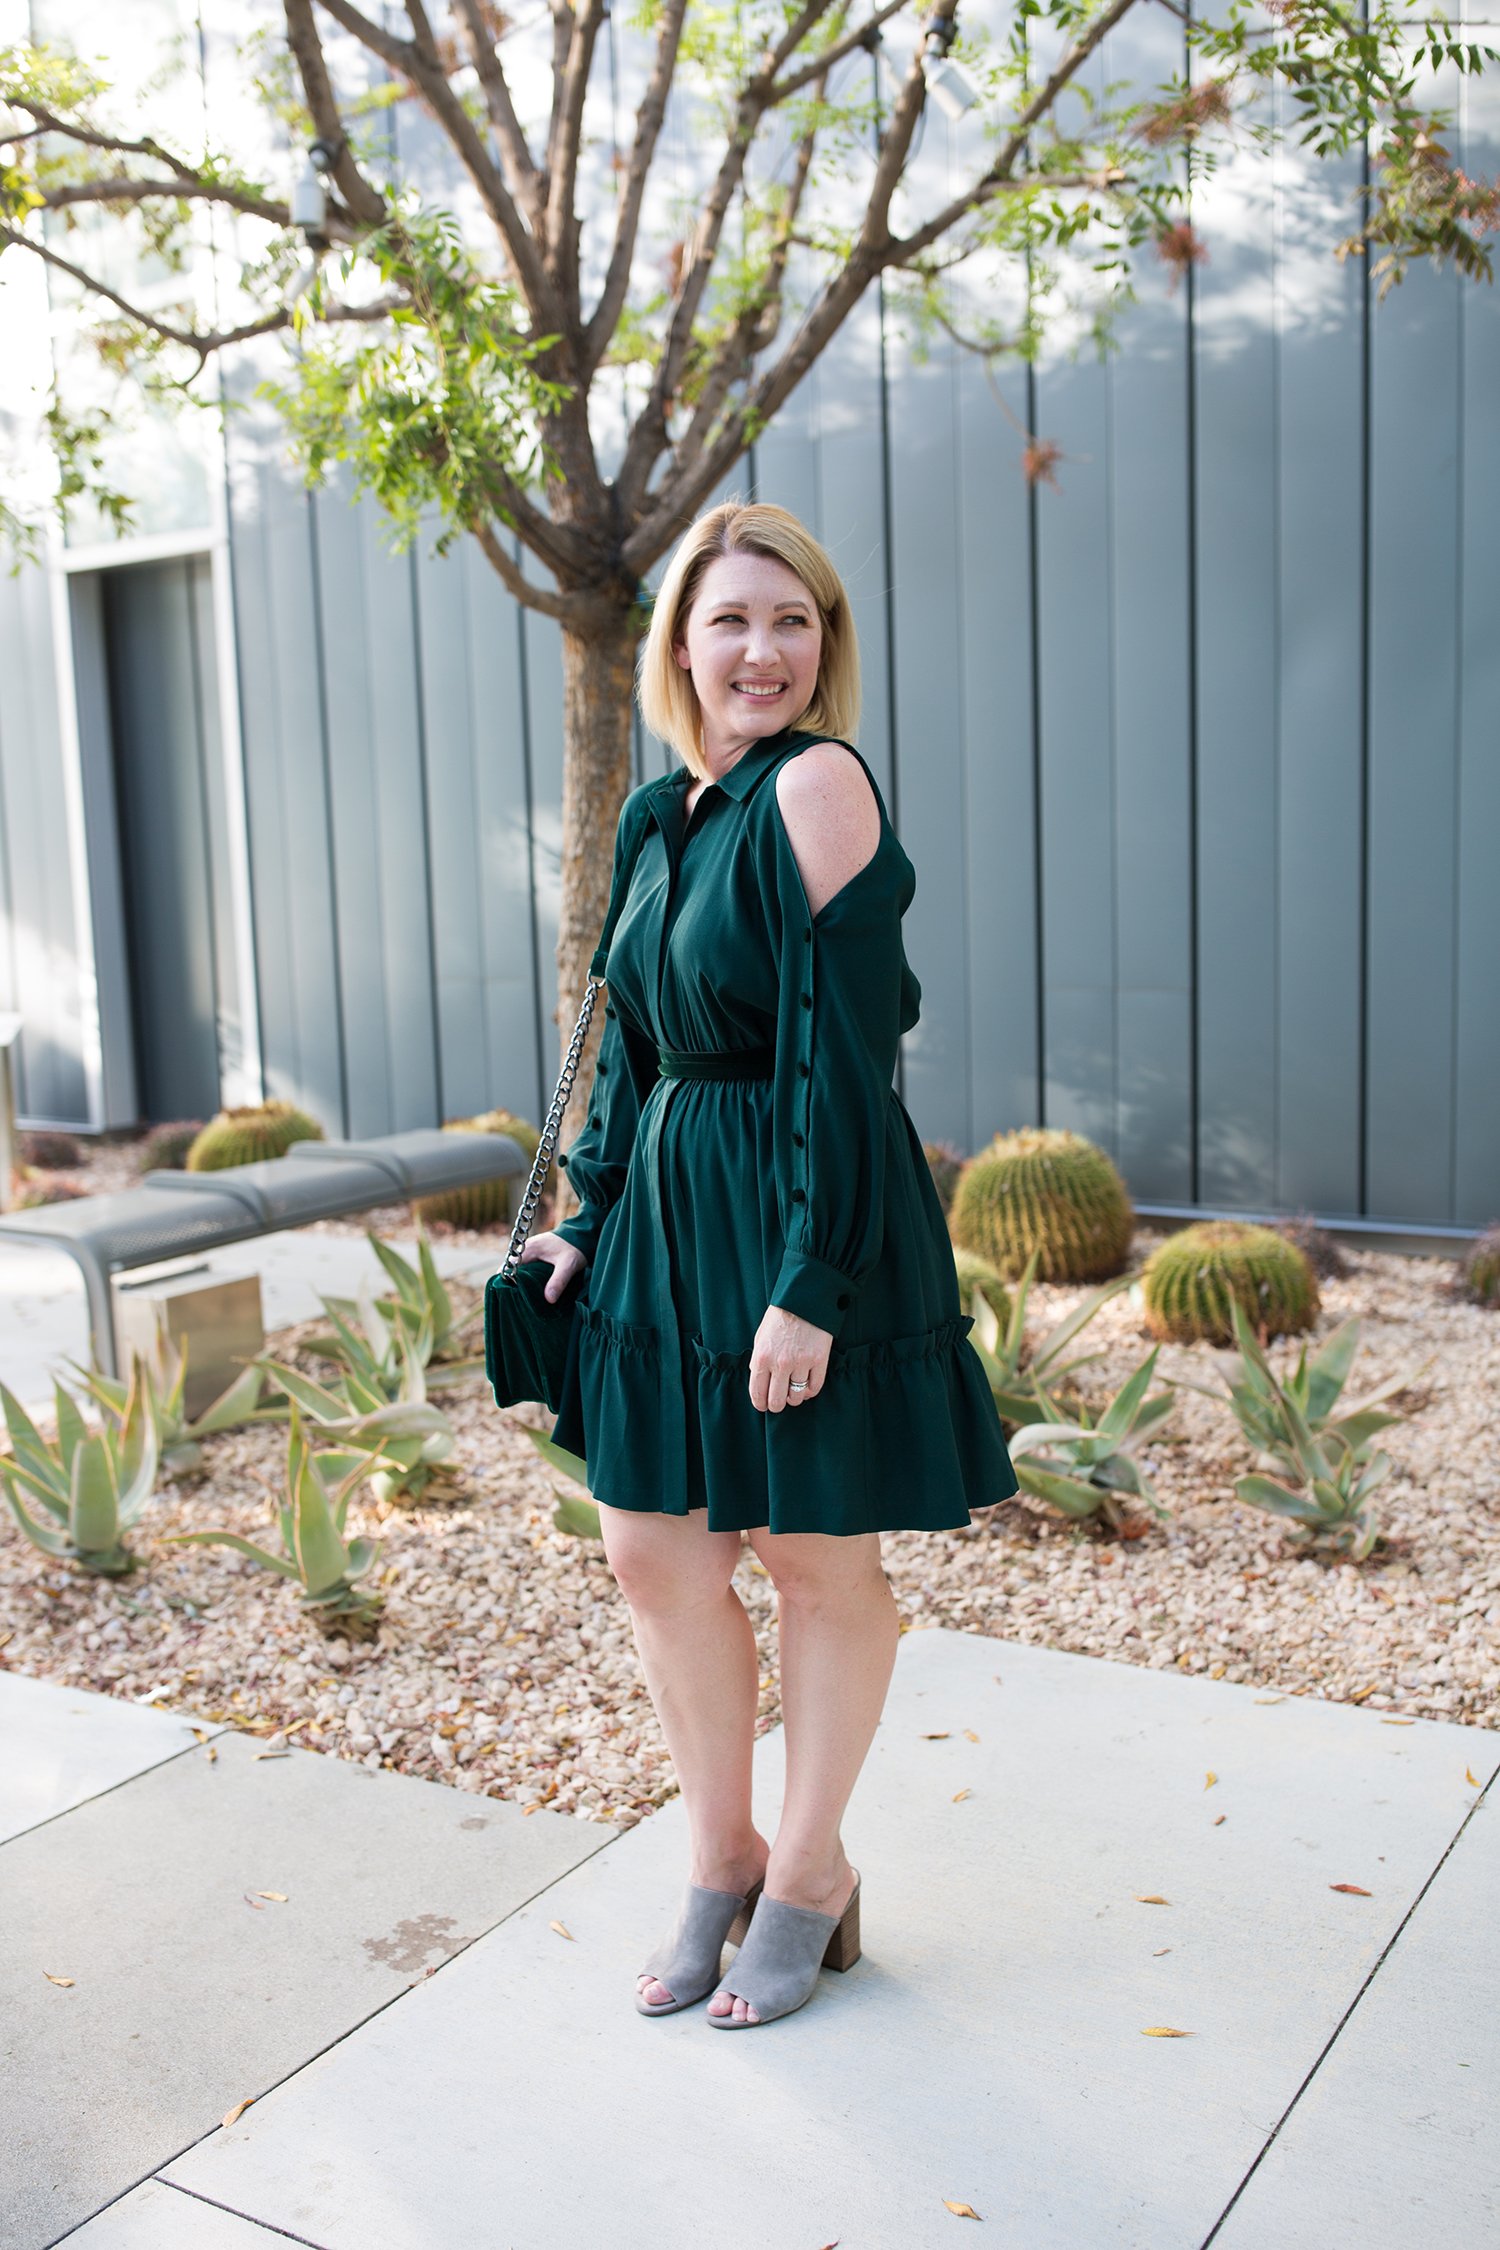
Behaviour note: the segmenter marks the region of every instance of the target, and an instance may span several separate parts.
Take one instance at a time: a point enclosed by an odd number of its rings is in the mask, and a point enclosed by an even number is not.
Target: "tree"
[[[1082,250],[1125,305],[1133,259],[1147,251],[1182,269],[1204,254],[1190,217],[1190,191],[1236,138],[1268,149],[1276,136],[1257,95],[1284,88],[1298,141],[1319,157],[1369,151],[1361,211],[1339,255],[1376,253],[1382,293],[1422,256],[1487,280],[1500,188],[1465,176],[1443,146],[1449,119],[1420,98],[1441,66],[1471,75],[1499,57],[1431,13],[1390,1],[1230,0],[1207,22],[1170,0],[1021,0],[993,22],[958,0],[745,0],[733,6],[642,0],[627,29],[643,67],[640,98],[611,151],[612,222],[593,272],[581,244],[602,198],[589,181],[590,129],[610,113],[601,67],[608,0],[554,0],[515,23],[490,0],[413,0],[369,14],[349,0],[282,0],[282,19],[248,62],[266,101],[315,164],[289,203],[211,144],[190,149],[121,129],[98,73],[55,46],[0,50],[0,251],[39,258],[97,300],[99,348],[158,390],[185,393],[225,347],[284,331],[293,347],[273,391],[310,480],[342,461],[388,512],[400,542],[436,520],[439,545],[471,535],[515,598],[561,623],[565,673],[564,883],[558,953],[561,1037],[567,1038],[605,907],[616,813],[630,780],[630,688],[649,572],[738,462],[880,277],[914,312],[987,356],[1038,349],[1049,273]],[[206,326],[193,306],[140,302],[66,247],[65,225],[91,206],[185,273],[195,220],[207,205],[261,223],[262,246],[240,275],[238,316]],[[714,128],[702,202],[660,281],[642,237],[670,99],[689,91]],[[1086,72],[1111,30],[1153,5],[1181,20],[1183,73],[1165,84],[1084,93]],[[982,146],[958,187],[924,203],[908,176],[925,107],[972,99]],[[392,99],[415,100],[435,129],[470,215],[463,223],[394,161],[383,112]],[[1031,290],[1020,322],[956,316],[948,281],[958,267],[991,256],[1024,261]],[[52,406],[60,502],[90,488],[121,516],[129,504],[102,479],[97,427]],[[592,410],[620,369],[642,390],[607,469]],[[540,96],[517,91],[521,34],[550,16],[551,61]],[[1052,449],[1028,432],[1024,472],[1050,478]]]

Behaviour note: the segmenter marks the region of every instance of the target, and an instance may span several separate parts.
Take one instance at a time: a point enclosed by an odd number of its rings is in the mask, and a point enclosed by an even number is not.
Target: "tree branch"
[[[562,287],[571,311],[578,310],[576,183],[586,95],[596,41],[605,16],[605,0],[576,0],[566,67],[554,90],[555,132],[549,136],[552,146],[547,212],[547,255],[550,271]]]
[[[7,95],[3,105],[36,118],[40,131],[55,131],[84,145],[123,155],[138,155],[162,162],[186,180],[197,176],[189,166],[152,138],[134,141],[102,133],[61,116],[29,96]]]
[[[123,175],[115,178],[68,183],[43,192],[46,209],[55,209],[87,203],[140,202],[159,197],[170,200],[208,200],[256,216],[285,228],[290,222],[288,206],[210,181],[198,179],[142,180]],[[331,220],[344,217],[344,213],[330,213]]]
[[[467,33],[470,50],[500,148],[510,190],[517,203],[525,210],[533,235],[539,237],[543,231],[545,201],[542,183],[516,112],[505,73],[478,0],[457,0]]]
[[[950,201],[942,210],[907,237],[892,243],[888,264],[906,263],[945,233],[965,215],[1011,184],[1013,172],[1032,126],[1050,112],[1062,90],[1138,0],[1114,0],[1067,52],[1038,91],[1021,112],[998,156],[976,183]]]
[[[348,145],[310,0],[284,0],[288,45],[299,72],[316,135],[338,151],[330,170],[348,209],[358,224],[371,229],[384,225],[388,214],[385,200],[361,172]]]
[[[627,297],[646,185],[666,110],[686,12],[687,0],[671,0],[663,7],[652,74],[637,115],[635,138],[619,208],[610,260],[600,297],[583,333],[581,376],[589,381],[595,373],[614,334]]]
[[[547,333],[559,326],[553,290],[530,233],[461,102],[457,99],[439,63],[424,54],[417,42],[398,39],[384,31],[349,0],[319,0],[329,14],[428,102],[469,174],[501,236],[514,279],[527,304],[534,328]]]
[[[574,599],[538,586],[525,577],[490,526],[476,526],[473,534],[486,557],[509,592],[525,606],[566,624],[576,621],[578,605]]]

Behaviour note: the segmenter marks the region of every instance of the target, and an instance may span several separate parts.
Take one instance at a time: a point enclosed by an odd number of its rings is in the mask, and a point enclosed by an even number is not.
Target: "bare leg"
[[[637,1514],[600,1505],[606,1557],[629,1602],[636,1646],[687,1809],[691,1843],[690,1881],[710,1888],[745,1892],[766,1872],[769,1847],[753,1826],[751,1803],[752,1756],[758,1697],[758,1656],[751,1622],[731,1582],[741,1550],[740,1533],[709,1533],[703,1510],[683,1517]],[[653,2005],[674,1998],[666,1986],[642,1974],[637,1988]]]
[[[765,1895],[826,1913],[843,1913],[856,1877],[841,1844],[840,1823],[884,1706],[899,1637],[898,1609],[881,1565],[879,1534],[844,1538],[814,1534],[773,1536],[758,1529],[747,1534],[778,1589],[781,1686],[787,1765],[783,1812],[767,1870]],[[755,2010],[734,1994],[732,1966],[709,2012],[756,2022]]]

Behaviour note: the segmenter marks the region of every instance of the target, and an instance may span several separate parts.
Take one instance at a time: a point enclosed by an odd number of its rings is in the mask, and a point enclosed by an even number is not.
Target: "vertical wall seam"
[[[213,998],[213,1020],[216,1084],[221,1089],[224,1076],[223,1013],[220,951],[218,941],[218,914],[223,903],[216,895],[215,866],[210,809],[211,801],[207,766],[206,717],[207,710],[194,583],[195,560],[184,559],[179,566],[187,613],[188,643],[194,706],[195,762],[198,774],[201,838],[208,905],[207,930],[210,981]],[[210,579],[209,600],[212,605],[212,587]],[[212,572],[211,557],[205,566]]]
[[[434,896],[433,831],[431,808],[423,641],[416,554],[413,548],[406,555],[412,634],[415,701],[416,744],[421,810],[421,850],[428,952],[428,980],[430,1007],[430,1038],[434,1084],[439,1121],[446,1115],[442,1043],[440,1033],[437,944]]]
[[[1199,647],[1198,461],[1197,320],[1195,262],[1189,257],[1185,272],[1185,463],[1187,772],[1188,994],[1188,1114],[1189,1202],[1196,1204],[1201,1198],[1201,1100],[1200,989],[1201,909],[1199,879],[1200,652]],[[1190,0],[1183,36],[1183,75],[1190,81],[1193,61],[1186,29],[1192,18]],[[1191,173],[1189,169],[1187,211],[1190,226],[1194,217]]]
[[[337,857],[335,845],[335,811],[331,770],[329,694],[321,577],[321,557],[315,494],[304,492],[310,562],[312,623],[320,726],[320,760],[326,828],[336,1051],[339,1065],[341,1129],[345,1138],[351,1134],[350,1095],[345,1019]],[[299,1036],[298,1070],[301,1077],[303,1065]],[[283,804],[291,801],[283,789]]]
[[[513,604],[518,645],[518,672],[525,827],[530,885],[529,919],[533,957],[532,983],[536,1081],[540,1114],[544,1114],[550,1097],[552,1076],[544,1026],[538,884],[536,869],[537,842],[529,663],[525,606],[518,601]],[[520,568],[521,550],[519,537],[512,537],[512,558]]]
[[[1372,458],[1373,454],[1373,330],[1368,255],[1359,259],[1360,275],[1360,577],[1359,801],[1358,806],[1359,868],[1358,1083],[1357,1214],[1369,1215],[1370,957],[1371,747],[1371,691],[1373,564]],[[1367,209],[1372,179],[1368,134],[1361,147],[1362,209]],[[1368,8],[1362,5],[1361,17],[1367,24]]]

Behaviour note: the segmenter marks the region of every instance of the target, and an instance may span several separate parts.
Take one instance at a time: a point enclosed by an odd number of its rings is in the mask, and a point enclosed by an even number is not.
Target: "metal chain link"
[[[588,1033],[597,996],[605,980],[591,975],[544,1127],[505,1260],[500,1271],[500,1278],[509,1278],[521,1257],[551,1163],[561,1121],[569,1101],[580,1055]]]

